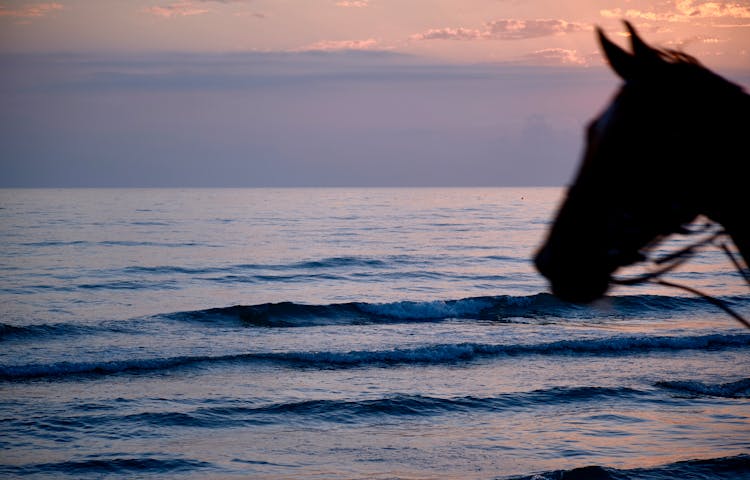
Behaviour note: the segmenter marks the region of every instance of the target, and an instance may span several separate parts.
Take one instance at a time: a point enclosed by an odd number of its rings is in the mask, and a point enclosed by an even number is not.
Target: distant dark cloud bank
[[[510,64],[446,65],[412,57],[381,52],[101,55],[0,55],[0,103],[0,187],[176,187],[337,186],[481,186],[564,185],[572,175],[582,147],[584,123],[605,105],[617,86],[618,80],[602,67],[532,67]]]

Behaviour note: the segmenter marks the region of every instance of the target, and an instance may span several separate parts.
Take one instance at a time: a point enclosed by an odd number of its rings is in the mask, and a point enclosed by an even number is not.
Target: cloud
[[[660,8],[650,10],[626,9],[617,8],[600,10],[600,16],[607,18],[621,18],[642,19],[652,21],[683,22],[705,19],[750,19],[750,6],[747,1],[741,2],[723,1],[676,0],[672,6],[668,4]]]
[[[264,19],[268,18],[268,15],[264,13],[260,12],[252,11],[239,11],[241,12],[237,12],[233,13],[233,16],[242,17],[251,17],[259,19]]]
[[[652,21],[672,21],[673,14],[665,12],[645,11],[634,9],[630,9],[624,10],[620,8],[615,8],[613,9],[606,9],[600,10],[600,15],[605,18],[622,19],[622,18],[641,19]]]
[[[64,9],[63,4],[51,2],[53,3],[42,3],[24,6],[25,7],[10,8],[0,5],[0,17],[6,17],[20,19],[28,19],[42,17],[53,12]]]
[[[212,12],[213,10],[206,8],[206,4],[237,5],[249,3],[249,0],[178,0],[170,4],[162,6],[160,5],[144,8],[143,12],[167,19],[175,17],[200,15]],[[237,17],[250,17],[260,19],[264,19],[268,17],[265,13],[249,10],[240,10],[230,14]]]
[[[420,34],[413,34],[410,38],[414,40],[432,40],[436,39],[443,40],[474,40],[484,38],[485,33],[478,30],[470,29],[460,27],[458,28],[452,28],[432,29]]]
[[[583,31],[589,29],[585,25],[558,19],[538,19],[530,20],[508,19],[500,19],[485,23],[484,30],[469,29],[461,27],[453,28],[431,29],[423,33],[416,34],[411,36],[411,40],[477,40],[481,39],[492,40],[518,40],[561,35]]]
[[[301,48],[296,50],[300,52],[311,51],[330,51],[353,50],[368,50],[372,49],[378,44],[377,40],[371,38],[364,40],[332,40],[320,41]]]
[[[560,35],[579,32],[588,29],[583,24],[568,22],[564,20],[554,19],[522,20],[510,20],[506,19],[493,21],[487,24],[491,38],[507,40],[534,38],[540,37]]]
[[[696,42],[706,44],[716,44],[721,43],[724,41],[718,37],[699,35],[687,38],[682,40],[680,46],[683,46],[687,44]]]
[[[688,45],[696,43],[709,44],[718,44],[726,41],[716,36],[695,35],[690,37],[665,42],[665,46],[666,46],[680,50],[684,50]]]
[[[183,16],[190,16],[204,14],[210,12],[210,10],[202,7],[190,0],[182,0],[163,6],[156,6],[148,7],[143,10],[146,13],[165,18],[169,18]]]
[[[369,0],[341,0],[336,3],[336,6],[343,7],[349,7],[362,8],[368,6]]]
[[[750,17],[750,6],[745,3],[719,1],[697,2],[694,0],[676,0],[676,9],[683,15],[693,18],[697,17],[704,18],[722,18],[724,17],[745,19]]]
[[[576,50],[565,49],[561,48],[549,48],[538,50],[526,55],[523,59],[531,63],[543,65],[587,65],[588,61],[578,54]]]

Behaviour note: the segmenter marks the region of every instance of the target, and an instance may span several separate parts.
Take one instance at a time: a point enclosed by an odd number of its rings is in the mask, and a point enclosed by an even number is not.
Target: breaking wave
[[[671,390],[677,393],[692,396],[708,396],[730,398],[750,398],[750,378],[746,378],[737,381],[717,384],[713,384],[696,381],[665,381],[657,383],[657,386]]]
[[[732,480],[750,477],[750,455],[743,454],[729,457],[700,460],[683,461],[656,467],[646,468],[620,469],[598,466],[590,466],[566,470],[561,470],[525,476],[506,477],[506,480],[672,480],[677,478],[690,479]]]
[[[750,334],[711,334],[695,336],[631,336],[559,341],[535,344],[493,344],[471,343],[443,344],[385,350],[368,350],[341,352],[335,351],[258,352],[216,356],[186,356],[90,362],[61,362],[50,364],[0,365],[0,380],[13,381],[37,378],[151,372],[190,366],[233,363],[239,364],[265,362],[300,368],[347,368],[364,366],[397,365],[446,364],[471,361],[479,359],[506,356],[541,355],[610,355],[621,356],[641,353],[647,351],[713,350],[750,347]]]
[[[506,295],[469,298],[458,300],[416,302],[408,301],[385,303],[366,303],[356,302],[321,305],[311,305],[288,302],[253,305],[238,305],[227,307],[176,313],[165,315],[173,319],[213,323],[224,321],[234,321],[250,326],[279,327],[300,327],[335,324],[353,324],[410,321],[439,321],[447,319],[462,319],[502,321],[560,318],[580,318],[593,319],[617,317],[641,317],[645,315],[674,315],[675,311],[690,313],[700,309],[710,310],[716,308],[699,298],[645,295],[610,297],[601,303],[588,306],[566,303],[547,293],[525,296],[512,296]],[[750,298],[741,297],[726,300],[739,305],[750,304]]]

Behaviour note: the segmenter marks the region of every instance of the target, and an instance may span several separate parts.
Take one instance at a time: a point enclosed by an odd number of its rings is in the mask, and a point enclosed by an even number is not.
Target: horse
[[[630,36],[632,54],[610,41],[601,29],[597,28],[599,44],[608,63],[623,83],[607,108],[587,125],[585,151],[577,174],[560,206],[546,239],[535,255],[534,262],[539,272],[549,280],[553,294],[566,301],[587,303],[603,296],[608,290],[618,269],[644,260],[644,251],[668,235],[687,232],[685,227],[701,215],[721,225],[736,246],[746,266],[750,260],[750,236],[748,180],[748,135],[750,131],[750,97],[742,88],[702,66],[695,58],[679,51],[655,48],[646,44],[629,22],[624,22]]]

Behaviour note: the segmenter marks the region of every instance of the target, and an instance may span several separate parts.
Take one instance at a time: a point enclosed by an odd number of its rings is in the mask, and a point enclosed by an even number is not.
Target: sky
[[[6,187],[439,186],[565,185],[573,175],[583,147],[583,125],[604,107],[621,82],[603,63],[593,29],[601,25],[617,43],[627,46],[621,19],[629,19],[652,45],[683,50],[722,75],[746,87],[750,84],[750,0],[729,1],[447,0],[65,0],[51,2],[0,0],[0,186]]]

